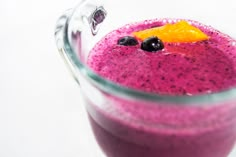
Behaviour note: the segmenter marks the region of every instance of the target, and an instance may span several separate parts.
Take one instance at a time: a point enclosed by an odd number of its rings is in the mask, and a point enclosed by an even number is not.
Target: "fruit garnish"
[[[127,36],[120,38],[118,41],[118,45],[131,46],[137,45],[138,43],[137,39],[131,36]]]
[[[162,41],[158,38],[154,36],[155,37],[150,37],[145,39],[141,44],[141,49],[149,52],[155,52],[159,50],[162,50],[164,47],[164,45]]]
[[[158,27],[156,27],[132,33],[137,39],[142,40],[143,40],[149,37],[154,36],[158,37],[160,39],[164,42],[195,42],[209,39],[209,37],[203,32],[198,28],[190,24],[186,21],[183,20],[173,24],[168,24]]]

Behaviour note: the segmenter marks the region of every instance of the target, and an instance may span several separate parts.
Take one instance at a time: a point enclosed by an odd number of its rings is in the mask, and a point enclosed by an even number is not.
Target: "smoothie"
[[[236,86],[236,41],[228,36],[210,27],[194,21],[188,21],[192,26],[196,27],[206,34],[209,38],[200,41],[190,42],[176,42],[165,41],[156,37],[152,36],[146,40],[142,40],[134,36],[134,32],[157,27],[161,27],[167,23],[175,23],[179,20],[164,19],[159,20],[148,20],[141,22],[130,24],[113,31],[107,35],[97,43],[90,53],[87,63],[92,70],[101,76],[109,80],[126,87],[141,91],[164,95],[184,96],[189,96],[213,93],[226,90]],[[235,102],[221,102],[217,105],[195,106],[189,106],[171,105],[163,103],[157,104],[134,100],[127,100],[107,94],[107,99],[109,100],[105,106],[106,110],[99,108],[100,107],[89,100],[92,98],[86,98],[89,117],[97,140],[102,149],[108,157],[226,157],[229,153],[233,146],[236,138],[235,117],[236,111]],[[147,43],[155,41],[154,49],[149,47],[154,45]]]

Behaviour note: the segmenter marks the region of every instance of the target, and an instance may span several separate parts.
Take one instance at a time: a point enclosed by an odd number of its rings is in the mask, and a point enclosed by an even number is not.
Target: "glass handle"
[[[75,8],[77,9],[69,9],[66,11],[64,13],[57,21],[55,31],[55,38],[57,47],[63,59],[68,67],[69,70],[76,81],[79,85],[78,73],[77,69],[74,67],[77,67],[73,64],[73,60],[71,58],[71,53],[70,55],[67,51],[66,42],[67,44],[70,39],[69,35],[75,35],[77,39],[76,40],[81,42],[81,33],[86,29],[90,29],[92,35],[95,36],[97,33],[107,14],[106,10],[104,9],[102,3],[101,5],[101,0],[84,0]],[[80,44],[79,43],[81,49],[82,46],[80,42]]]
[[[77,76],[76,75],[74,67],[71,62],[69,58],[66,53],[66,51],[64,45],[64,36],[67,34],[66,29],[67,31],[66,27],[68,22],[68,20],[71,15],[73,11],[73,9],[69,9],[63,13],[64,14],[60,16],[56,23],[56,29],[55,27],[54,35],[57,47],[60,54],[68,68],[71,74],[78,84],[79,84],[79,81]]]

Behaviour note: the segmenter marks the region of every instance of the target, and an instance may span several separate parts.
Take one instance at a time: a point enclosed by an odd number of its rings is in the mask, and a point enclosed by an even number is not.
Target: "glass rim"
[[[62,38],[65,53],[72,65],[75,70],[81,72],[89,81],[91,83],[103,91],[113,95],[129,98],[134,99],[139,99],[147,101],[171,103],[184,105],[185,104],[191,104],[199,106],[206,104],[212,104],[226,100],[230,100],[234,98],[236,98],[236,87],[234,87],[224,90],[219,91],[219,92],[199,94],[200,95],[177,95],[179,96],[171,95],[166,95],[147,92],[141,91],[142,90],[137,90],[123,86],[100,76],[94,72],[86,65],[80,60],[77,53],[81,53],[75,50],[71,41],[71,37],[68,29],[71,22],[71,20],[74,15],[76,11],[77,7],[76,7],[68,17],[66,22],[65,23],[63,33],[63,40]]]

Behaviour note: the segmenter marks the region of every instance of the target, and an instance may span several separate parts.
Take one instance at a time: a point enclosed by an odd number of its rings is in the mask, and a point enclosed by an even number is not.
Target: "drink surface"
[[[125,46],[117,44],[117,41],[124,36],[130,36],[133,32],[155,27],[164,25],[167,20],[163,21],[150,20],[144,22],[127,25],[108,34],[97,44],[91,52],[88,61],[88,65],[97,73],[103,77],[127,87],[149,92],[172,95],[191,95],[216,92],[227,89],[236,85],[236,42],[228,36],[217,31],[209,27],[204,26],[196,22],[191,21],[193,25],[199,28],[211,38],[207,40],[195,42],[180,43],[176,42],[172,43],[164,42],[164,49],[156,52],[148,52],[140,48],[141,40],[137,45],[131,46]]]
[[[213,106],[208,106],[200,107],[157,104],[154,105],[147,102],[127,100],[113,96],[106,96],[107,102],[103,107],[92,102],[93,97],[85,98],[90,119],[97,141],[105,153],[109,157],[131,157],[129,156],[141,157],[226,157],[232,148],[235,142],[236,136],[235,118],[236,110],[235,104],[231,102],[220,103]],[[172,43],[164,42],[164,48],[155,52],[146,51],[140,48],[142,41],[138,40],[138,44],[130,46],[119,45],[118,40],[125,36],[132,36],[133,32],[164,25],[167,20],[150,20],[127,25],[111,32],[98,42],[92,50],[88,58],[88,66],[101,76],[124,86],[143,91],[160,94],[175,95],[195,95],[216,92],[235,87],[236,83],[236,41],[227,35],[208,27],[193,21],[189,21],[193,25],[199,28],[211,38],[207,40],[195,42],[179,43],[176,42]]]

